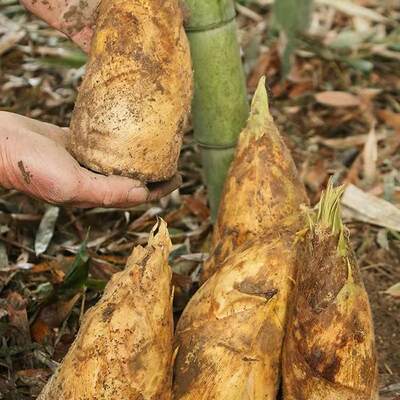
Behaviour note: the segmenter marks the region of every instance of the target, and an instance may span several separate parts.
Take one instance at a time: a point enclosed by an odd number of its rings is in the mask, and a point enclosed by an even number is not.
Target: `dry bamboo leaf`
[[[361,6],[352,1],[344,0],[316,0],[316,4],[326,5],[330,6],[344,13],[354,17],[362,17],[373,21],[380,22],[384,22],[388,20],[385,17],[369,8]],[[258,0],[259,5],[270,5],[276,2],[274,0]]]
[[[376,178],[377,174],[378,147],[377,139],[374,126],[373,126],[368,135],[366,143],[364,147],[363,156],[363,166],[364,178],[367,183],[370,184],[374,182]]]
[[[350,136],[342,138],[336,138],[328,139],[320,137],[317,137],[311,141],[324,145],[331,148],[340,150],[347,149],[353,147],[361,146],[365,145],[368,139],[369,135],[364,133],[363,135],[358,135]],[[386,132],[375,133],[376,139],[378,142],[384,140],[388,138],[388,133]]]
[[[0,41],[0,56],[5,53],[11,49],[26,35],[26,31],[15,31],[17,32],[12,32],[8,33],[1,38]]]
[[[242,5],[238,3],[235,4],[237,12],[252,20],[256,22],[262,22],[264,21],[264,17],[247,7]]]
[[[343,210],[343,218],[360,221],[387,228],[396,231],[400,231],[400,209],[387,201],[367,193],[358,188],[351,184],[347,186],[342,199]]]
[[[393,297],[397,299],[400,299],[400,282],[392,286],[385,291],[386,294],[388,294]]]
[[[395,113],[389,110],[386,110],[382,109],[377,112],[378,117],[381,119],[389,126],[399,131],[400,133],[400,113]]]
[[[326,5],[331,6],[344,13],[354,17],[362,17],[378,22],[385,22],[387,19],[380,14],[366,7],[359,5],[352,1],[344,0],[316,0],[317,3]]]
[[[361,105],[361,100],[356,96],[352,94],[346,92],[336,91],[327,91],[321,92],[315,95],[316,100],[321,104],[336,108],[349,107],[357,107]]]
[[[43,216],[36,234],[34,248],[37,256],[44,253],[47,249],[53,237],[56,224],[60,211],[59,207],[53,206],[49,206],[46,210]]]

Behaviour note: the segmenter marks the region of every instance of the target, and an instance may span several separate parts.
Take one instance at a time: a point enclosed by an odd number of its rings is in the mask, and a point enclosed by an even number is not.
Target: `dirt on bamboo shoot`
[[[142,0],[138,1],[120,0],[102,0],[99,8],[95,33],[93,38],[85,77],[80,88],[71,123],[70,151],[81,164],[93,170],[107,175],[114,174],[127,176],[150,182],[167,180],[176,173],[183,132],[189,112],[192,94],[192,71],[189,46],[183,27],[183,17],[178,0]]]
[[[171,399],[173,330],[171,272],[167,262],[171,245],[165,223],[161,221],[157,233],[153,230],[147,247],[136,247],[129,259],[125,270],[113,276],[106,288],[101,300],[86,313],[77,337],[59,368],[44,388],[37,400],[98,400],[102,399],[113,400],[129,399],[146,400],[167,400]]]
[[[175,339],[175,346],[178,351],[174,369],[174,379],[173,400],[275,400],[279,386],[282,343],[286,325],[287,301],[292,289],[296,251],[291,235],[277,235],[238,249],[226,259],[221,267],[199,290],[191,299],[178,323]]]
[[[304,186],[297,172],[293,159],[278,130],[269,111],[268,97],[265,85],[265,78],[261,78],[260,82],[252,103],[251,113],[245,129],[241,132],[235,156],[226,180],[216,224],[214,228],[212,243],[211,256],[204,266],[202,280],[204,281],[212,275],[232,250],[245,243],[255,239],[269,231],[278,230],[286,230],[295,233],[301,225],[299,215],[301,211],[300,206],[308,203],[307,197]]]
[[[358,265],[349,243],[340,215],[339,204],[342,188],[335,189],[330,185],[322,197],[317,212],[309,212],[309,225],[303,232],[302,253],[299,258],[297,279],[283,356],[283,387],[285,400],[377,400],[377,363],[375,349],[373,322],[367,294],[363,285]]]

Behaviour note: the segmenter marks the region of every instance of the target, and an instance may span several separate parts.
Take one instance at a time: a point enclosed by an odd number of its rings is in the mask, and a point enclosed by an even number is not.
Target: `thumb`
[[[180,176],[175,177],[170,181],[156,185],[151,192],[141,181],[119,176],[104,176],[92,172],[80,167],[80,174],[79,183],[80,181],[79,193],[75,196],[72,205],[84,208],[97,207],[105,207],[126,208],[133,207],[146,202],[157,200],[179,187],[181,183]]]

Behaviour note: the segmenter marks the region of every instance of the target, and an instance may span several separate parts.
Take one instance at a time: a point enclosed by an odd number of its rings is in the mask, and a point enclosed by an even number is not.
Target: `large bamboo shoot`
[[[78,97],[72,117],[70,150],[77,160],[90,169],[107,175],[114,174],[128,176],[150,182],[167,180],[176,173],[183,132],[189,112],[192,93],[192,70],[188,43],[183,27],[183,19],[178,0],[101,0],[86,73]]]
[[[309,212],[309,225],[303,233],[302,253],[298,261],[298,274],[288,330],[284,350],[283,386],[285,400],[377,400],[377,362],[375,348],[373,322],[367,293],[363,285],[359,268],[345,233],[345,229],[340,218],[340,206],[341,188],[335,189],[329,185],[327,192],[323,194],[317,213]]]
[[[171,396],[173,327],[171,273],[168,263],[168,258],[171,245],[165,223],[161,222],[157,234],[152,233],[147,247],[136,247],[129,259],[125,270],[113,276],[106,288],[101,300],[86,313],[77,337],[59,368],[44,388],[37,400],[98,400],[102,399],[113,400],[129,399],[154,400],[169,400]]]

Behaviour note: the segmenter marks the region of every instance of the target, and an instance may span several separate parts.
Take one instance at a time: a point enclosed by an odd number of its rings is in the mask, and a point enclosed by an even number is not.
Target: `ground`
[[[113,273],[122,268],[133,245],[144,243],[157,215],[161,216],[168,222],[174,246],[171,256],[176,292],[175,311],[179,313],[197,287],[199,269],[208,249],[207,242],[211,228],[204,184],[202,180],[199,153],[189,128],[179,165],[185,182],[181,189],[159,203],[122,210],[52,208],[13,191],[0,191],[0,399],[34,399],[72,342],[84,310],[96,302],[105,283]],[[317,201],[330,175],[338,182],[354,184],[365,192],[400,206],[400,68],[400,9],[397,1],[358,0],[341,9],[317,3],[308,33],[300,37],[288,76],[282,77],[281,53],[285,40],[271,16],[271,2],[259,0],[238,7],[238,23],[250,97],[260,77],[266,73],[270,93],[272,112],[292,152],[313,204]],[[0,12],[0,83],[1,89],[0,110],[15,112],[64,126],[68,126],[78,86],[83,73],[84,57],[64,37],[29,15],[13,0],[2,0]],[[400,395],[400,299],[384,292],[400,281],[400,234],[382,217],[373,225],[365,223],[353,212],[347,219],[352,241],[370,298],[375,322],[382,399],[392,399]],[[86,250],[77,255],[90,227]],[[74,274],[66,274],[75,258]]]

